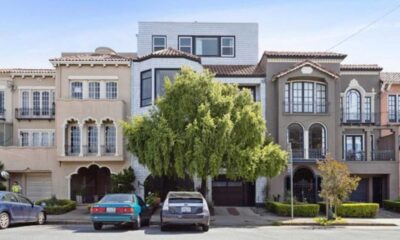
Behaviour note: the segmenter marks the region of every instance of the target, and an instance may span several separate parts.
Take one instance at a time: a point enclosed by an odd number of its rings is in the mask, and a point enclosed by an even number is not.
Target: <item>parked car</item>
[[[40,225],[46,223],[46,214],[44,210],[43,206],[37,206],[30,200],[24,196],[10,192],[0,191],[0,229],[6,229],[10,224],[19,223],[36,223]]]
[[[200,192],[169,192],[163,204],[162,211],[160,212],[161,224],[161,231],[165,231],[169,225],[192,225],[201,226],[204,232],[209,230],[210,214],[208,206],[206,201]]]
[[[102,230],[103,225],[107,224],[120,225],[125,224],[130,225],[134,229],[139,229],[143,225],[148,225],[150,221],[151,214],[151,210],[145,203],[142,198],[134,194],[107,194],[97,203],[91,207],[91,218],[95,230]]]

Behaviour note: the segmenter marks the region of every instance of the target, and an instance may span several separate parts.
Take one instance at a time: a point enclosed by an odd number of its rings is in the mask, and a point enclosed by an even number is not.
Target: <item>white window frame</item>
[[[100,95],[101,91],[101,85],[99,81],[89,81],[88,84],[88,99],[92,99],[96,100],[101,99]],[[94,85],[92,89],[91,85]]]
[[[105,98],[108,99],[118,99],[118,82],[114,81],[107,81],[105,84],[105,88],[106,88],[105,90],[106,94]],[[109,88],[112,90],[109,93],[108,89],[109,91],[108,87],[109,83],[111,86],[111,84],[115,84],[115,90],[114,92],[114,87]],[[115,97],[109,97],[114,95],[115,92]]]
[[[84,91],[83,86],[84,85],[82,81],[71,81],[70,84],[70,98],[73,99],[83,99],[84,97],[84,93],[83,95]],[[81,85],[81,90],[80,94],[81,96],[79,98],[74,96],[74,90],[73,92],[74,87],[72,86],[76,83],[82,84]]]
[[[179,36],[178,39],[179,50],[184,52],[186,51],[181,50],[181,47],[188,48],[190,48],[190,52],[188,53],[193,54],[193,37],[187,36]],[[190,40],[190,44],[188,45],[182,45],[181,43],[181,39],[188,39]]]
[[[153,36],[152,37],[152,52],[159,51],[167,48],[167,36],[159,35],[155,35]],[[162,45],[157,45],[155,44],[155,40],[156,38],[160,38],[164,39],[164,44]],[[163,48],[161,49],[155,50],[155,48]]]
[[[221,38],[221,43],[220,41],[221,50],[220,48],[221,53],[221,57],[234,57],[235,55],[235,37],[231,36],[224,36],[222,37]],[[231,39],[232,41],[232,45],[230,46],[224,46],[223,44],[223,40],[225,39]],[[226,48],[232,48],[232,54],[228,55],[229,54],[223,54],[223,49]]]
[[[54,138],[55,130],[51,129],[20,129],[19,131],[18,129],[19,137],[19,146],[24,147],[53,147],[54,145]],[[24,144],[23,143],[23,134],[27,134],[26,145]],[[46,145],[42,144],[45,142],[44,141],[43,142],[44,136],[47,140],[47,144]],[[35,141],[34,138],[35,134],[38,137],[36,141],[37,141],[35,145]]]

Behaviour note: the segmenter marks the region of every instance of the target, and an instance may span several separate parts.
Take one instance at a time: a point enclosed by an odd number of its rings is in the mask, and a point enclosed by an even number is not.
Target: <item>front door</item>
[[[385,186],[384,185],[383,177],[373,177],[373,202],[377,203],[382,204],[383,198],[383,194]]]
[[[361,161],[359,160],[364,160],[365,155],[363,151],[363,140],[362,135],[347,135],[345,141],[345,159],[348,160],[356,160]]]

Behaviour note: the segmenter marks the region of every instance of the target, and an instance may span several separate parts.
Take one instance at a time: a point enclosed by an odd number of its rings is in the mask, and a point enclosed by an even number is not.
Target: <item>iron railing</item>
[[[324,151],[321,149],[309,149],[309,159],[325,159],[325,151]]]
[[[65,145],[65,154],[68,156],[78,156],[80,153],[80,145]]]
[[[98,153],[98,148],[97,144],[93,145],[84,145],[83,148],[83,155],[87,156],[88,155],[97,155]]]
[[[345,153],[345,157],[346,161],[366,161],[366,152],[364,151],[348,151]]]
[[[114,145],[102,145],[101,148],[101,155],[114,155],[116,152],[116,146]]]
[[[28,119],[26,120],[35,119],[41,119],[50,120],[55,119],[55,108],[16,108],[15,111],[15,118],[18,119]]]
[[[341,118],[341,123],[350,124],[355,123],[359,123],[372,124],[376,122],[378,118],[378,114],[376,113],[370,112],[372,113],[360,112],[350,112],[342,111]]]
[[[395,154],[394,150],[373,150],[371,153],[372,162],[373,161],[395,161]]]

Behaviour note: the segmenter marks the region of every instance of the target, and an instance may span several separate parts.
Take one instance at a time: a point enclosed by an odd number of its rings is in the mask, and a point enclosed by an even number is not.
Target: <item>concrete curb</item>
[[[278,222],[277,226],[278,225],[283,226],[317,226],[321,227],[340,226],[375,226],[388,227],[397,226],[396,224],[388,223],[337,223],[325,226],[321,225],[317,223],[305,222],[291,222],[293,223]]]

